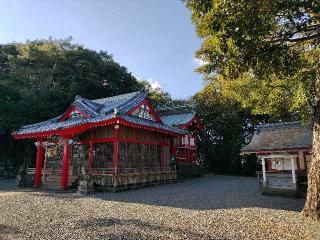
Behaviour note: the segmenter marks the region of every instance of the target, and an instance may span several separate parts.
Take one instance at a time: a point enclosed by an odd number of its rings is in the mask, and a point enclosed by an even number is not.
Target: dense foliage
[[[212,84],[207,84],[203,89],[195,95],[193,99],[196,105],[197,113],[201,116],[203,129],[200,133],[200,146],[199,150],[204,163],[205,169],[208,172],[212,172],[222,174],[226,174],[249,175],[254,176],[256,171],[260,170],[257,159],[253,156],[244,156],[240,155],[241,148],[246,145],[251,138],[254,131],[254,125],[264,119],[259,119],[251,114],[249,109],[243,108],[240,103],[232,99],[223,96],[215,92]]]
[[[35,148],[27,140],[13,141],[11,135],[12,131],[19,128],[23,125],[39,122],[58,115],[64,112],[76,95],[91,99],[101,98],[137,90],[144,88],[144,84],[139,82],[129,73],[125,67],[121,66],[113,60],[112,56],[105,52],[98,52],[88,49],[76,44],[72,44],[70,39],[62,40],[50,40],[44,40],[30,41],[23,44],[10,44],[0,45],[0,134],[1,138],[0,151],[0,161],[13,160],[15,166],[31,158]]]
[[[308,119],[312,118],[313,111],[316,106],[314,90],[314,85],[318,72],[319,66],[320,20],[318,1],[294,0],[290,1],[284,0],[261,0],[248,2],[244,0],[236,1],[206,0],[188,0],[187,5],[192,11],[192,20],[196,27],[198,36],[204,40],[201,47],[196,53],[196,57],[200,58],[205,64],[198,68],[199,72],[204,74],[208,78],[217,80],[217,87],[221,87],[225,93],[234,97],[245,105],[252,107],[254,113],[269,113],[280,116],[283,110],[289,109],[296,118],[304,117]]]

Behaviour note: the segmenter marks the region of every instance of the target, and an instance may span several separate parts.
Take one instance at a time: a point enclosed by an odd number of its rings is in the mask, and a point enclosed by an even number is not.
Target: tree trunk
[[[308,188],[307,197],[303,212],[304,215],[314,220],[320,220],[320,125],[320,121],[319,115],[314,123],[313,138],[313,144],[312,157],[310,167],[308,173]]]
[[[315,110],[314,126],[313,131],[313,141],[312,154],[311,163],[308,172],[308,186],[307,197],[305,205],[303,210],[303,214],[307,217],[314,220],[320,220],[320,79],[317,78],[315,89],[316,90],[317,102]]]

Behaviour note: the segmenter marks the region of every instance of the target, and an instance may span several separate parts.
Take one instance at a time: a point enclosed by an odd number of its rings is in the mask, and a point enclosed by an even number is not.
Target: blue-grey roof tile
[[[176,126],[185,124],[191,121],[194,116],[195,116],[195,112],[188,112],[190,113],[174,114],[162,116],[160,117],[163,122],[168,125],[172,126]]]
[[[114,109],[117,109],[118,116],[122,117],[125,120],[133,123],[140,124],[161,129],[167,131],[184,134],[184,131],[164,124],[158,123],[156,121],[148,120],[133,116],[123,115],[140,103],[147,97],[147,93],[143,91],[129,93],[107,98],[93,100],[89,100],[76,95],[75,101],[71,104],[75,106],[85,113],[89,115],[89,117],[69,119],[62,121],[58,121],[63,115],[50,119],[46,121],[30,125],[26,125],[13,134],[26,134],[56,130],[73,127],[82,124],[99,122],[111,119],[115,117]]]
[[[172,132],[179,134],[185,134],[189,133],[187,131],[164,124],[161,124],[157,122],[150,120],[146,119],[131,115],[122,115],[121,118],[131,123],[138,124],[150,127],[161,129],[165,131]]]

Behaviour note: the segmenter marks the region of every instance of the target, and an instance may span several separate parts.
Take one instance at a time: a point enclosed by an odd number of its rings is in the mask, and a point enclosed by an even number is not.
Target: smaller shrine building
[[[258,126],[250,143],[242,149],[242,154],[256,154],[261,161],[262,171],[258,173],[260,188],[262,193],[271,194],[295,196],[303,196],[307,189],[307,172],[310,164],[312,147],[312,126],[303,124],[300,122],[287,122],[285,123],[281,123],[262,125]]]

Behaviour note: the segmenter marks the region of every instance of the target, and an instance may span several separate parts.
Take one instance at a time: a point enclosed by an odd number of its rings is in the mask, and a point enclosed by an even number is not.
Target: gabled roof
[[[139,91],[115,96],[101,99],[91,100],[86,99],[76,95],[75,101],[71,104],[76,107],[80,110],[88,114],[92,117],[100,115],[105,115],[114,112],[115,107],[120,114],[124,114],[130,110],[137,105],[147,97],[147,93],[144,91]]]
[[[243,153],[248,153],[271,152],[278,152],[288,150],[311,149],[312,145],[312,138],[313,134],[312,130],[312,126],[308,125],[304,125],[300,122],[288,122],[284,123],[270,124],[258,126],[250,143],[245,147],[242,150]]]
[[[188,123],[195,117],[196,113],[194,112],[191,112],[187,113],[174,114],[162,116],[159,118],[165,123],[168,125],[172,126],[176,126],[183,125]]]
[[[147,93],[143,91],[137,91],[139,92],[134,92],[106,98],[93,100],[89,100],[78,96],[75,97],[75,101],[71,104],[70,108],[63,114],[47,121],[25,126],[13,134],[17,138],[23,138],[40,136],[44,136],[50,133],[53,134],[61,134],[61,132],[67,129],[76,131],[77,127],[81,126],[81,130],[83,131],[92,127],[105,125],[113,123],[115,119],[121,122],[121,121],[134,124],[141,128],[145,127],[164,132],[176,134],[183,134],[184,131],[167,125],[163,123],[128,115],[129,112],[144,101],[146,101]],[[74,118],[68,118],[72,111],[78,111],[82,117]]]
[[[169,109],[164,109],[158,110],[158,114],[163,123],[164,123],[173,127],[177,127],[181,129],[189,129],[187,128],[191,126],[196,126],[197,130],[202,128],[200,120],[196,113],[190,105],[186,106],[176,106],[172,107]]]

